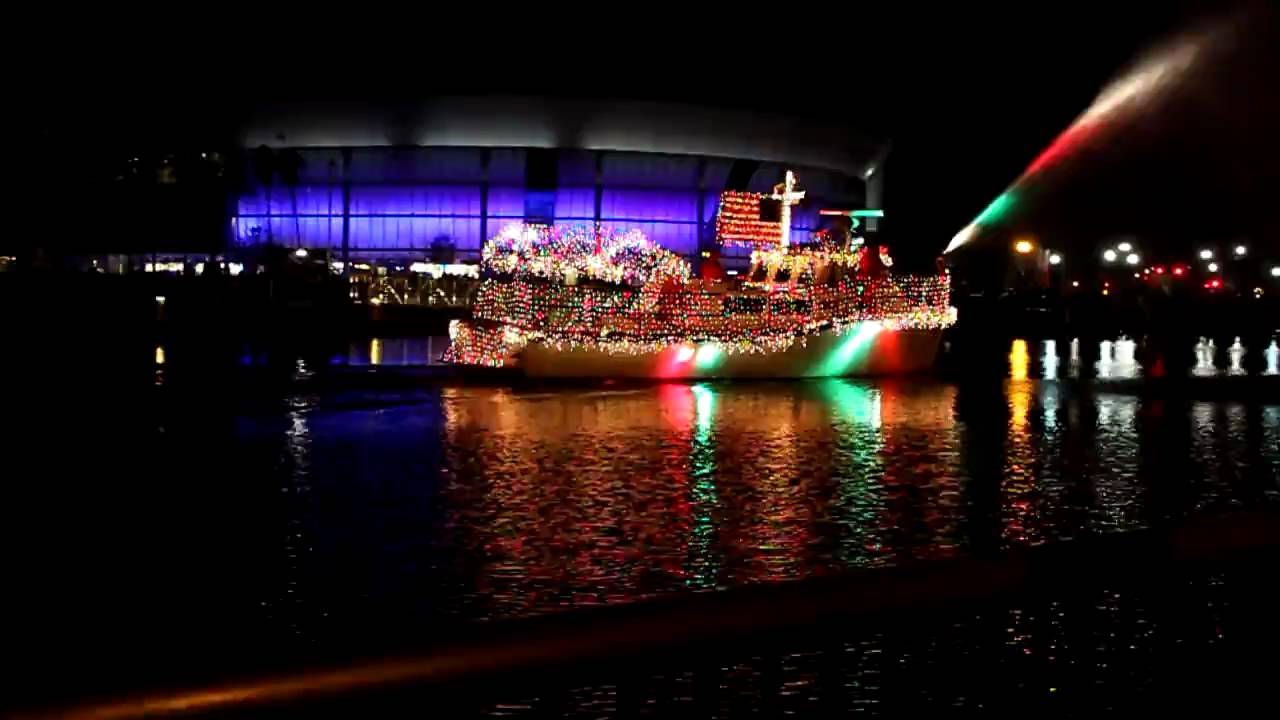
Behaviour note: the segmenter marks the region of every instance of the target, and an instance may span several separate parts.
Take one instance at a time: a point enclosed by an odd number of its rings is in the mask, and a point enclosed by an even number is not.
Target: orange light
[[[1025,255],[1031,253],[1034,249],[1034,244],[1027,240],[1020,240],[1015,243],[1014,248],[1017,253]]]

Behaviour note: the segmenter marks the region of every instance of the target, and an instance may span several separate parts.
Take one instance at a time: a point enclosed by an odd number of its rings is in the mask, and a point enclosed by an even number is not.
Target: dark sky
[[[130,37],[114,42],[109,32],[89,32],[72,40],[88,60],[64,78],[55,74],[20,80],[34,91],[33,115],[45,138],[90,137],[98,148],[226,142],[232,128],[262,100],[333,98],[415,101],[439,93],[530,93],[572,97],[651,98],[819,117],[846,123],[852,132],[891,139],[886,203],[896,219],[895,232],[936,239],[941,245],[970,220],[1085,108],[1108,79],[1151,42],[1225,5],[1183,0],[1158,3],[1056,3],[1020,9],[896,4],[892,11],[861,3],[832,10],[801,4],[782,12],[719,7],[695,8],[628,6],[609,12],[583,9],[573,20],[561,14],[494,18],[416,13],[331,21],[319,16],[233,19],[165,32],[154,39]]]

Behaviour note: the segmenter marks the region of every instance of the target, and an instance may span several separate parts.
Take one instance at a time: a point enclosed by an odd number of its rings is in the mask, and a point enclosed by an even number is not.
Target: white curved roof
[[[513,96],[442,97],[411,106],[390,107],[385,104],[305,105],[283,106],[261,110],[241,129],[240,142],[248,148],[260,145],[307,147],[438,146],[571,148],[729,157],[828,169],[858,176],[882,162],[889,144],[850,134],[846,128],[782,116],[679,104],[636,101],[576,100]]]

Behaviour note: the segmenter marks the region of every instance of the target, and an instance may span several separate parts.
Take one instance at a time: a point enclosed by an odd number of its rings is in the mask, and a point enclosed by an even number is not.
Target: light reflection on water
[[[1121,336],[1115,339],[1100,340],[1097,344],[1096,361],[1091,368],[1082,361],[1081,338],[1072,338],[1067,345],[1066,374],[1059,372],[1063,364],[1057,339],[1034,341],[1016,339],[1010,344],[1009,366],[1011,379],[1031,377],[1030,369],[1037,369],[1039,379],[1049,380],[1090,377],[1108,380],[1140,379],[1145,376],[1164,376],[1169,363],[1168,350],[1147,347],[1144,356],[1139,357],[1147,341]],[[1188,350],[1193,359],[1187,371],[1193,377],[1242,376],[1250,374],[1245,358],[1251,351],[1237,336],[1226,348],[1220,348],[1213,338],[1202,337]],[[1258,350],[1261,363],[1254,372],[1264,375],[1280,375],[1280,347],[1274,339]],[[1037,363],[1029,362],[1032,355],[1039,359]]]
[[[313,626],[320,612],[426,613],[422,616],[498,617],[601,604],[665,594],[809,576],[1138,527],[1199,508],[1265,502],[1276,497],[1276,469],[1280,467],[1280,414],[1275,407],[1216,403],[1175,404],[1118,394],[1085,394],[1054,382],[1010,378],[1003,393],[933,382],[831,380],[780,384],[669,384],[625,390],[560,389],[528,393],[499,388],[442,388],[410,404],[352,408],[311,400],[290,411],[279,441],[244,424],[238,446],[251,449],[280,444],[277,472],[288,510],[281,519],[287,561],[306,569],[279,593],[262,588],[275,612],[285,612],[297,593]],[[394,608],[383,607],[388,587],[396,588]]]

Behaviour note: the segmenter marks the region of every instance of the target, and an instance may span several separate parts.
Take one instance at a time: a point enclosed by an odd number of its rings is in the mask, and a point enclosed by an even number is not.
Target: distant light
[[[228,271],[231,276],[238,276],[243,272],[244,266],[241,262],[228,262],[227,267]]]
[[[1034,245],[1029,241],[1025,240],[1016,241],[1014,248],[1017,253],[1025,255],[1026,254],[1030,254],[1034,249]]]
[[[1051,253],[1049,257],[1049,263],[1054,266],[1061,264],[1062,258],[1059,254],[1055,253]]]
[[[337,273],[341,273],[345,267],[345,263],[340,261],[334,261],[330,263],[330,265],[332,270]]]
[[[306,258],[308,255],[308,251],[304,248],[299,248],[295,250],[294,255],[299,258]]]
[[[382,302],[381,298],[376,296],[369,299],[369,303],[373,305],[380,305]]]
[[[1134,253],[1130,253],[1126,256],[1125,260],[1128,265],[1135,266],[1139,264],[1140,258],[1138,254]]]
[[[1123,242],[1118,244],[1117,249],[1121,252],[1127,253],[1131,251],[1133,247],[1131,243],[1127,242]]]
[[[726,274],[730,276],[735,276],[739,274],[739,270],[734,270],[730,269],[732,270],[726,270]]]
[[[682,363],[689,362],[695,356],[695,351],[693,347],[686,345],[679,347],[676,357],[677,362]]]
[[[156,346],[154,353],[154,362],[158,365],[163,365],[166,361],[165,351],[163,346]]]
[[[1211,287],[1216,288],[1220,288],[1222,284],[1220,280],[1215,278],[1210,283]]]
[[[1109,295],[1109,289],[1106,289],[1104,288],[1101,293],[1103,296]]]
[[[166,297],[162,295],[155,296],[155,303],[162,305],[166,303]]]
[[[1273,277],[1280,277],[1280,266],[1273,266],[1270,271],[1270,275]]]
[[[1156,266],[1155,269],[1155,273],[1159,275],[1165,274],[1165,270],[1164,266]]]
[[[424,262],[413,262],[408,268],[413,272],[426,274],[429,270],[429,265]]]
[[[1213,272],[1217,272],[1219,269],[1219,264],[1215,262],[1210,262],[1207,266],[1208,271]]]
[[[1078,281],[1072,281],[1072,287],[1076,288],[1080,287],[1080,282]]]
[[[1140,278],[1141,276],[1140,274],[1135,272],[1133,276],[1136,279]]]
[[[1234,249],[1235,256],[1242,257],[1247,254],[1247,247],[1244,245],[1237,245]]]
[[[1113,262],[1118,258],[1117,252],[1113,249],[1108,249],[1103,253],[1103,257],[1106,262]]]
[[[202,158],[207,158],[207,154],[206,152],[202,152],[201,155]]]
[[[870,178],[876,171],[875,166],[868,166],[865,171],[864,178]]]
[[[1175,276],[1182,276],[1185,272],[1185,268],[1180,265],[1174,267],[1172,271]]]
[[[1204,249],[1199,252],[1199,257],[1203,260],[1209,260],[1213,258],[1214,254],[1212,250],[1208,249]]]

